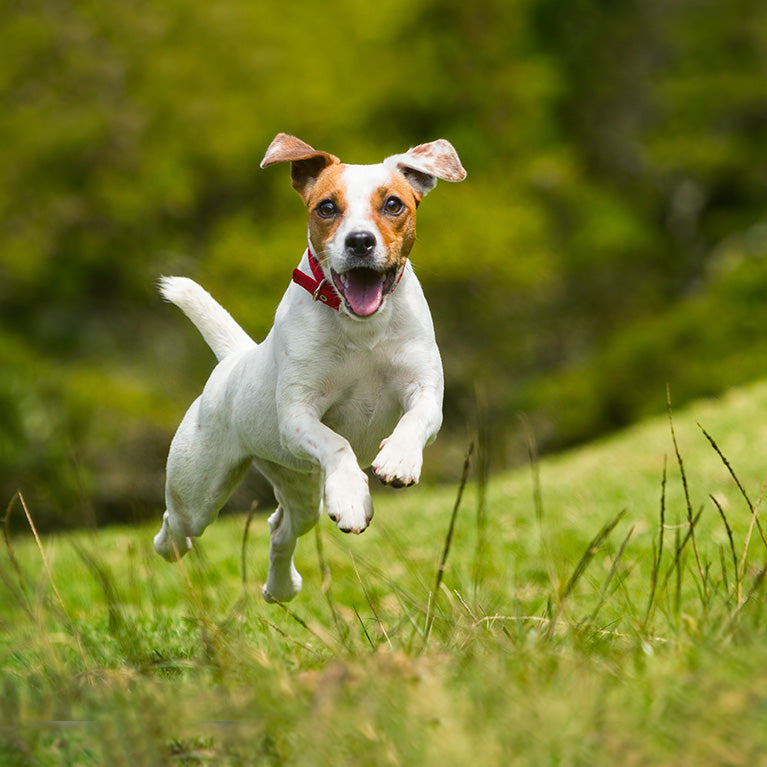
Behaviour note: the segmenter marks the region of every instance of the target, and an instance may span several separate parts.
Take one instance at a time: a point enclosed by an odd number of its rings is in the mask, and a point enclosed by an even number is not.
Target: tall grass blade
[[[528,454],[528,459],[531,471],[533,486],[533,501],[536,520],[539,526],[542,524],[544,509],[537,447],[534,434],[526,417],[520,414],[519,420],[523,428]]]
[[[64,614],[67,615],[66,606],[53,578],[51,569],[31,514],[21,493],[19,491],[18,497],[27,519],[27,521],[34,537],[48,581],[55,595]]]
[[[348,642],[349,638],[349,629],[345,622],[343,622],[338,612],[332,591],[331,582],[331,572],[324,555],[324,549],[320,527],[320,525],[315,525],[315,541],[319,567],[322,577],[321,588],[330,609],[334,624],[339,634],[340,640],[347,649],[351,649]]]
[[[371,648],[371,650],[375,652],[376,646],[369,634],[365,625],[356,607],[357,606],[353,606],[353,610],[363,631],[364,635],[368,642]]]
[[[742,555],[740,560],[739,571],[738,575],[741,581],[744,577],[750,543],[755,525],[759,525],[758,517],[760,508],[757,504],[752,513],[750,523],[745,538]],[[761,505],[761,494],[759,503]]]
[[[416,618],[428,616],[433,595],[425,585],[424,590],[428,592],[428,603],[425,609],[416,596],[417,590],[404,589],[399,581],[392,578],[385,568],[375,565],[359,554],[355,554],[355,560],[369,573],[387,586],[390,592],[397,600],[403,612],[405,622],[409,623],[416,631],[421,640],[425,639],[425,623],[419,623]],[[423,585],[419,578],[418,585]]]
[[[686,503],[688,525],[694,553],[699,575],[702,583],[705,583],[705,576],[697,544],[694,533],[693,514],[692,505],[687,478],[682,457],[679,448],[676,437],[673,419],[670,390],[667,386],[667,403],[669,424],[672,440],[679,469]]]
[[[261,616],[258,620],[260,624],[267,627],[292,644],[314,655],[319,655],[320,653],[317,649],[303,643],[291,635],[271,621]],[[274,603],[280,605],[282,603]]]
[[[720,565],[722,576],[722,581],[725,593],[730,594],[729,577],[727,571],[726,557],[723,545],[719,545],[719,555]]]
[[[18,490],[13,496],[8,504],[3,520],[3,531],[4,539],[9,558],[17,576],[22,594],[27,597],[27,590],[23,572],[15,555],[11,539],[10,530],[10,520],[14,505],[17,499],[21,499],[21,494]]]
[[[538,532],[541,554],[552,589],[557,591],[558,585],[558,580],[543,526],[544,506],[536,440],[527,418],[521,414],[519,420],[522,425],[525,436],[532,482],[533,502],[534,511]],[[547,614],[551,615],[550,610]]]
[[[241,548],[241,578],[243,587],[247,586],[247,545],[250,526],[254,517],[258,504],[258,503],[255,499],[251,504],[246,518],[242,537]]]
[[[681,559],[687,544],[693,538],[694,530],[700,519],[703,512],[702,506],[694,517],[691,523],[686,524],[687,532],[682,540],[679,526],[676,527],[675,546],[675,552],[673,561],[666,573],[665,581],[667,582],[673,572],[680,569]],[[701,578],[706,578],[703,573],[701,567]]]
[[[674,599],[674,613],[678,619],[681,609],[681,596],[683,573],[681,558],[683,547],[681,540],[681,535],[679,525],[675,529],[675,556],[671,567],[668,573],[676,572]]]
[[[367,590],[358,570],[353,554],[350,553],[354,570],[363,591],[366,600],[370,608],[375,620],[379,627],[390,649],[393,649],[391,641],[382,622],[379,617],[371,600]]]
[[[486,558],[487,508],[487,490],[490,468],[490,429],[487,411],[487,402],[484,392],[477,389],[475,393],[476,411],[476,429],[477,455],[476,462],[477,484],[476,537],[473,572],[473,586],[476,594],[483,577],[483,566]]]
[[[665,530],[666,494],[667,476],[667,456],[664,457],[661,487],[659,531],[657,551],[653,545],[653,562],[651,574],[651,584],[644,624],[645,630],[649,622],[654,607],[659,575],[663,553]]]
[[[755,506],[751,501],[747,493],[730,463],[711,435],[698,423],[698,426],[717,454],[720,458],[730,474],[747,505],[762,540],[763,544],[767,547],[767,538],[757,516],[758,512],[759,503]]]
[[[21,492],[19,492],[18,497],[35,540],[48,581],[55,595],[63,615],[71,633],[77,644],[78,650],[85,666],[87,666],[87,656],[82,644],[82,640],[68,611],[61,594],[54,581],[51,569],[32,516]]]
[[[322,636],[318,631],[314,629],[302,618],[290,609],[284,602],[273,602],[278,606],[292,619],[313,636],[327,649],[331,651],[335,650],[328,640]],[[339,640],[335,639],[335,637],[330,637],[335,641],[340,644]]]
[[[615,557],[614,557],[601,591],[598,603],[591,615],[589,619],[593,622],[604,605],[607,599],[608,590],[622,560],[623,555],[627,545],[634,532],[634,526],[631,526],[623,540]]]
[[[474,449],[474,441],[469,444],[464,461],[461,479],[453,508],[440,562],[437,571],[433,593],[427,613],[426,629],[424,633],[427,641],[430,635],[434,620],[434,615],[432,607],[437,598],[441,587],[452,542],[457,516],[468,479],[472,456]]]
[[[593,558],[599,551],[605,541],[626,513],[625,508],[612,520],[604,525],[594,538],[591,541],[584,552],[573,573],[559,596],[559,603],[564,602],[572,592],[578,582],[585,572]]]
[[[737,553],[736,552],[733,534],[725,513],[721,505],[717,500],[714,495],[709,495],[710,498],[717,509],[725,527],[726,533],[728,538],[730,551],[733,562],[734,574],[736,581],[736,587],[737,601],[740,602],[741,596],[741,589],[742,587],[740,578]],[[723,566],[723,575],[726,580],[726,571]]]
[[[79,544],[73,542],[73,547],[79,557],[86,566],[102,589],[106,603],[108,615],[108,628],[113,637],[121,637],[125,634],[126,624],[120,605],[122,601],[116,586],[114,577],[105,564],[99,561]]]

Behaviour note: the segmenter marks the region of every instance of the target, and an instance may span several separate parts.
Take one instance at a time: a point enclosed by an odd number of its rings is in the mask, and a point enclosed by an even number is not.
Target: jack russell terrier
[[[271,483],[279,506],[268,520],[270,532],[269,570],[262,594],[267,601],[288,601],[300,591],[302,581],[292,559],[298,537],[312,529],[324,509],[342,532],[363,533],[374,514],[367,477],[360,467],[370,465],[381,482],[396,487],[411,486],[420,480],[423,447],[435,438],[442,421],[443,373],[429,309],[408,257],[415,240],[416,208],[439,179],[458,182],[467,175],[452,145],[446,139],[427,143],[373,165],[350,165],[287,134],[278,134],[269,147],[260,167],[290,161],[292,184],[309,210],[309,245],[276,312],[273,328],[262,342],[257,344],[203,288],[185,277],[162,278],[161,295],[181,309],[196,326],[219,360],[200,396],[188,410],[172,442],[167,462],[166,505],[162,527],[154,540],[155,550],[170,562],[183,556],[216,515],[252,463]]]

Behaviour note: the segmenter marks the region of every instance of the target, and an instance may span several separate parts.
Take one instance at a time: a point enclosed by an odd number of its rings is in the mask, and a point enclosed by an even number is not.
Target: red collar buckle
[[[332,284],[325,276],[317,260],[310,249],[308,249],[308,259],[313,278],[306,274],[299,269],[294,269],[292,278],[295,283],[306,290],[311,294],[314,301],[319,301],[333,309],[338,310],[341,304],[341,298],[332,286]]]

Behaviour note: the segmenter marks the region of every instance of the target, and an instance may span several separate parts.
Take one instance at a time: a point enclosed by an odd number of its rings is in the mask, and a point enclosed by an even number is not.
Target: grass
[[[767,458],[767,383],[759,383],[581,449],[481,483],[470,461],[465,486],[378,493],[373,526],[360,538],[340,535],[326,519],[299,544],[298,561],[305,589],[289,606],[265,605],[258,594],[267,561],[267,527],[262,516],[232,515],[217,521],[181,565],[168,565],[151,551],[152,528],[126,528],[48,537],[7,539],[0,565],[0,765],[615,765],[748,765],[764,763],[767,746],[767,651],[764,582],[767,547],[759,515]],[[9,505],[9,514],[26,514],[19,496]]]

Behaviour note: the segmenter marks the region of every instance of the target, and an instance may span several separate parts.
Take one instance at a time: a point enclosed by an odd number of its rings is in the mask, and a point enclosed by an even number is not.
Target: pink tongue
[[[345,296],[353,312],[360,316],[368,316],[377,311],[383,300],[383,281],[380,274],[373,270],[360,268],[349,271],[346,276],[345,291]]]

